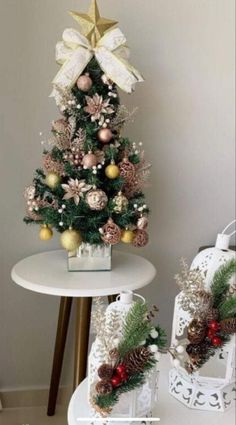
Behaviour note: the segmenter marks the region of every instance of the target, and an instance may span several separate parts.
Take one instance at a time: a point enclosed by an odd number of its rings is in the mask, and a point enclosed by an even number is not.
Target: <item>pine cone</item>
[[[213,320],[216,320],[216,322],[219,316],[219,314],[218,309],[214,308],[212,308],[210,309],[209,310],[206,316],[206,318],[207,323],[208,323]]]
[[[187,335],[189,340],[191,344],[198,344],[205,338],[206,334],[207,328],[205,320],[199,319],[193,319],[189,325],[188,327],[188,331]]]
[[[152,355],[149,349],[145,347],[139,347],[125,355],[123,363],[125,364],[128,375],[132,375],[134,374],[143,372],[145,364],[147,363],[151,356]]]
[[[186,351],[189,356],[202,355],[206,354],[206,353],[210,347],[211,346],[211,342],[206,340],[198,344],[188,344],[186,348]]]
[[[236,333],[236,318],[227,318],[229,319],[225,319],[220,322],[220,327],[221,331],[222,331],[226,334],[231,334]]]
[[[114,370],[112,366],[108,364],[103,364],[99,367],[98,372],[99,379],[100,378],[104,380],[108,380],[111,379]]]
[[[110,381],[102,380],[97,383],[95,388],[98,394],[101,395],[106,395],[111,393],[113,389],[112,385]]]

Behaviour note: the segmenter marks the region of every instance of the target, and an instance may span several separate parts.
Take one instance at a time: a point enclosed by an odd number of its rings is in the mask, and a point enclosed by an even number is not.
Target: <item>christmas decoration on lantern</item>
[[[169,388],[172,395],[189,407],[207,410],[224,411],[233,405],[234,372],[235,352],[235,340],[236,326],[232,325],[236,322],[236,293],[234,289],[236,272],[236,264],[235,253],[231,255],[232,251],[228,250],[230,236],[223,233],[217,236],[216,248],[210,248],[202,251],[193,262],[190,269],[185,261],[181,260],[181,272],[175,277],[181,291],[176,298],[174,311],[172,341],[169,351],[174,365],[170,372]],[[183,353],[177,352],[178,344],[185,349]],[[217,267],[215,262],[211,263],[215,256],[219,261]],[[190,395],[188,400],[185,396],[187,390]],[[187,341],[184,337],[187,329]],[[175,390],[178,382],[178,391]],[[203,254],[205,250],[205,261]]]
[[[148,209],[142,191],[146,185],[150,166],[144,159],[144,150],[140,151],[139,146],[128,138],[122,136],[124,125],[133,117],[134,111],[128,111],[126,107],[120,103],[119,88],[128,93],[133,91],[136,83],[143,81],[142,75],[127,61],[129,51],[125,37],[119,28],[113,28],[115,22],[101,17],[95,0],[92,1],[89,13],[71,12],[72,17],[82,25],[80,29],[65,29],[60,42],[56,45],[56,60],[60,68],[53,81],[53,89],[52,94],[61,115],[51,123],[51,135],[41,142],[43,146],[43,156],[42,167],[36,170],[32,186],[25,195],[26,207],[26,216],[24,220],[27,224],[35,223],[40,225],[40,238],[44,240],[49,239],[52,228],[61,234],[61,244],[68,252],[68,270],[111,270],[111,246],[120,242],[132,243],[136,246],[144,246],[148,238],[146,233]]]
[[[149,410],[155,398],[152,393],[156,391],[156,367],[158,356],[158,349],[164,347],[166,343],[165,332],[158,326],[154,328],[152,322],[147,318],[151,315],[154,320],[156,310],[152,309],[149,313],[147,304],[144,302],[133,302],[129,292],[120,295],[120,301],[111,304],[104,315],[100,302],[96,300],[95,310],[93,314],[94,325],[97,332],[97,337],[92,347],[89,359],[90,402],[93,409],[104,416],[111,415],[113,409],[119,401],[121,395],[125,393],[130,397],[130,404],[134,403],[133,399],[137,394],[131,390],[139,388],[139,397],[144,409],[144,402]],[[147,381],[151,387],[146,394],[146,389]],[[101,365],[95,367],[98,358]],[[102,358],[107,358],[106,362],[102,362]],[[139,400],[134,404],[139,406]],[[115,341],[117,345],[112,347]]]

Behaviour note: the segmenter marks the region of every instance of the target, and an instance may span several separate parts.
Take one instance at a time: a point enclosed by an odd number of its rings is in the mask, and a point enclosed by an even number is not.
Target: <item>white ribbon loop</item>
[[[101,68],[106,75],[123,90],[129,94],[133,91],[135,83],[144,81],[141,75],[128,61],[129,49],[125,44],[127,40],[119,28],[115,28],[104,35],[99,41],[94,49],[92,47],[88,39],[74,29],[66,29],[63,34],[63,41],[56,44],[56,61],[62,66],[53,81],[53,85],[61,87],[63,89],[67,89],[71,88],[82,73],[93,56],[95,56]]]

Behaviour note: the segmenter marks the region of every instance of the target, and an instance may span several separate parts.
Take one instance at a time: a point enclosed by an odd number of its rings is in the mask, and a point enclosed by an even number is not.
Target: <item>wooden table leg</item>
[[[69,323],[70,316],[72,303],[73,298],[67,297],[61,297],[59,314],[57,330],[55,346],[50,386],[48,405],[47,414],[49,416],[54,416],[57,398],[60,380],[61,373],[65,347],[67,334]]]
[[[108,298],[108,303],[111,304],[111,303],[116,301],[116,299],[117,295],[109,295]]]
[[[86,376],[87,362],[88,349],[91,314],[92,298],[78,298],[77,301],[76,329],[75,350],[74,380],[74,390],[81,383]]]

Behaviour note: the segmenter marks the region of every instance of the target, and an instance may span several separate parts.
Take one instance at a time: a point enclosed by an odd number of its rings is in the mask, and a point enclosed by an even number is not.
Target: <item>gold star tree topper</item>
[[[90,40],[92,47],[95,47],[100,38],[104,35],[105,32],[117,24],[117,21],[111,20],[101,17],[99,11],[96,0],[92,0],[89,10],[87,14],[71,11],[70,14],[80,25],[83,34]]]

